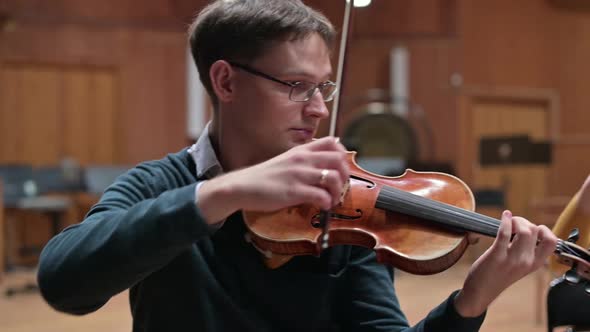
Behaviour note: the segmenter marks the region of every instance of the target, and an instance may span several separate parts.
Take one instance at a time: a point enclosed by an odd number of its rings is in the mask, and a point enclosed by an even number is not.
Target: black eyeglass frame
[[[255,69],[249,66],[244,64],[231,61],[226,61],[232,66],[238,68],[253,75],[258,76],[277,83],[287,86],[291,88],[289,95],[289,100],[297,102],[307,102],[319,91],[322,95],[323,100],[326,102],[332,101],[337,91],[336,83],[329,81],[318,83],[306,82],[307,83],[313,84],[313,88],[306,90],[306,97],[304,100],[294,99],[293,94],[294,89],[305,82],[296,82],[293,83],[281,80],[272,76]],[[324,87],[330,87],[334,89],[328,96],[324,96],[323,91]]]

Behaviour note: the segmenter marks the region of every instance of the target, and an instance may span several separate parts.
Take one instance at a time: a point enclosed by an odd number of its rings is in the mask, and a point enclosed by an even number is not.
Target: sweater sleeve
[[[106,190],[101,199],[90,211],[83,222],[69,227],[49,241],[41,253],[37,278],[42,295],[49,304],[57,310],[73,314],[85,314],[99,309],[113,296],[139,282],[147,276],[165,265],[199,239],[210,234],[210,230],[197,209],[195,202],[195,183],[173,167],[161,168],[154,165],[135,168],[122,176]]]
[[[345,282],[341,292],[350,298],[340,301],[346,306],[339,314],[344,320],[345,331],[352,331],[425,332],[445,331],[466,332],[473,332],[478,331],[485,317],[485,313],[478,317],[472,318],[464,318],[457,313],[454,304],[454,298],[457,292],[453,292],[446,300],[435,308],[422,320],[414,326],[410,327],[406,318],[402,311],[393,286],[394,273],[392,269],[377,262],[375,252],[364,248],[356,248],[346,274]]]

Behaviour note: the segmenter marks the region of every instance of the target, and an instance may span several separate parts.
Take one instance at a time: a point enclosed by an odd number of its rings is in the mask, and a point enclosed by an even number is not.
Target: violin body
[[[380,194],[384,187],[395,188],[405,192],[458,207],[462,209],[473,211],[475,207],[473,194],[464,182],[453,176],[443,173],[406,171],[403,175],[395,177],[383,176],[368,172],[359,167],[354,160],[355,152],[349,152],[349,163],[351,175],[348,190],[345,194],[341,203],[330,210],[328,228],[329,246],[342,245],[357,245],[374,249],[379,262],[390,265],[410,273],[423,275],[441,272],[453,265],[462,255],[467,247],[467,232],[449,228],[425,219],[385,209],[379,208]],[[320,240],[322,233],[322,226],[319,221],[320,208],[312,205],[299,205],[272,212],[243,211],[245,224],[250,231],[251,242],[268,257],[272,254],[292,256],[297,255],[319,255],[321,251]]]

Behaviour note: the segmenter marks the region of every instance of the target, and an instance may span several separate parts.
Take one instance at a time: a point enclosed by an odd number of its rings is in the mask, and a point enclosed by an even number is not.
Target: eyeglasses
[[[289,100],[297,102],[308,102],[318,90],[321,94],[323,99],[326,102],[332,101],[337,91],[337,87],[335,83],[331,81],[328,81],[320,83],[314,83],[302,81],[298,82],[289,82],[281,80],[257,70],[247,65],[242,64],[230,61],[228,61],[229,64],[253,75],[257,76],[282,84],[291,88],[289,95]]]

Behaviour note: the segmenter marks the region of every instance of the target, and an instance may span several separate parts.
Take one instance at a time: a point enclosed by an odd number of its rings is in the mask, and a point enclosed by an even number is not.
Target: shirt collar
[[[209,127],[211,123],[209,122],[204,129],[197,141],[188,150],[188,152],[192,157],[196,165],[196,174],[198,179],[210,179],[223,173],[222,167],[218,160],[214,149],[213,148],[209,134]]]

